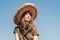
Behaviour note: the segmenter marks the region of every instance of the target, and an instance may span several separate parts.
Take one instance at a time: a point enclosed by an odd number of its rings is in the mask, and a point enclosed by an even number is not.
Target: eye
[[[28,17],[28,15],[25,15],[25,17]]]

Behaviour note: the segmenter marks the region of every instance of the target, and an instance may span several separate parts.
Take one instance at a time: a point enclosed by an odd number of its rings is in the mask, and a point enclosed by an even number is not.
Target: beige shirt
[[[33,29],[34,30],[29,30],[29,31],[24,29],[23,30],[21,26],[17,26],[16,28],[15,26],[14,34],[17,33],[18,33],[19,39],[20,40],[33,40],[33,38],[36,34],[38,36],[39,35],[38,32],[34,26]]]

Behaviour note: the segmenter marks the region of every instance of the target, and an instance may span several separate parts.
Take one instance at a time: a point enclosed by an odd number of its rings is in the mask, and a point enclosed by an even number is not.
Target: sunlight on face
[[[28,12],[24,17],[25,21],[30,21],[31,20],[31,16]]]

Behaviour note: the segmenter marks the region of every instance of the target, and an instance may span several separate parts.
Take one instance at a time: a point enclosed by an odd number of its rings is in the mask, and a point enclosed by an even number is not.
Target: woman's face
[[[32,18],[30,14],[28,13],[26,13],[23,17],[21,22],[24,28],[26,28],[26,24],[30,21],[31,21]]]
[[[24,17],[25,22],[26,21],[30,21],[31,19],[31,15],[28,13],[26,13]]]

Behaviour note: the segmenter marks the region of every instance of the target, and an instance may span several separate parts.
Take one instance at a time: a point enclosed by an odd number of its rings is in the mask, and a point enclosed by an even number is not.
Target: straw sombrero
[[[21,5],[17,11],[14,17],[14,23],[18,25],[20,24],[20,21],[22,16],[25,11],[29,11],[31,13],[33,21],[36,17],[37,15],[37,10],[34,4],[32,3],[26,3],[22,5]]]

